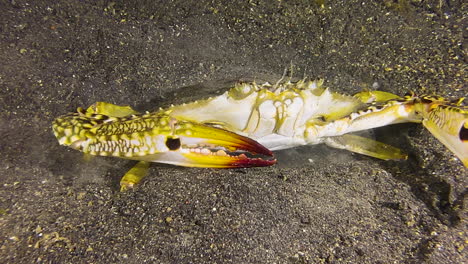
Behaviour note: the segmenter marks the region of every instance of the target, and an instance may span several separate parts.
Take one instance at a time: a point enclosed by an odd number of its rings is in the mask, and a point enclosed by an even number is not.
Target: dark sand
[[[118,193],[118,179],[134,163],[124,160],[98,157],[86,163],[79,152],[59,146],[51,131],[51,121],[57,116],[98,101],[132,105],[142,110],[187,100],[187,94],[203,94],[210,90],[222,91],[230,82],[246,78],[277,78],[293,63],[295,77],[325,78],[327,85],[337,91],[350,94],[377,86],[381,90],[402,94],[410,90],[455,98],[467,95],[463,16],[468,6],[459,1],[194,1],[192,5],[184,1],[105,1],[40,1],[2,0],[0,4],[0,190],[0,263],[461,263],[467,261],[466,204],[467,169],[419,124],[406,124],[374,130],[377,139],[404,149],[411,156],[407,162],[387,162],[321,146],[312,146],[278,153],[279,164],[273,167],[235,170],[198,169],[154,165],[145,181],[134,192]]]

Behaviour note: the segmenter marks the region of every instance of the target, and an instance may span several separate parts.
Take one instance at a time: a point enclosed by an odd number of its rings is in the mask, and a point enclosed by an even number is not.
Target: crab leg
[[[120,191],[123,192],[133,188],[134,186],[140,182],[147,175],[150,164],[149,162],[144,161],[140,161],[135,165],[121,178],[120,185]]]
[[[345,117],[326,124],[321,126],[314,126],[311,128],[318,137],[324,137],[340,131],[339,134],[344,134],[402,122],[412,122],[421,123],[440,141],[457,156],[458,156],[464,165],[468,168],[468,108],[461,106],[462,99],[454,103],[446,100],[440,97],[430,96],[419,96],[409,95],[402,98],[390,99],[383,104],[372,105],[365,110],[356,112]],[[387,147],[374,153],[361,153],[360,147],[354,148],[355,145],[340,142],[345,140],[334,140],[333,137],[324,141],[329,145],[335,147],[342,148],[379,158],[380,153],[385,153],[389,154],[394,153],[398,156],[398,152],[396,152],[392,149]]]

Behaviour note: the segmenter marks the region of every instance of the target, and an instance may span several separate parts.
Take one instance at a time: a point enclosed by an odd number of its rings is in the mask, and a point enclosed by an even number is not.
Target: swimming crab
[[[222,168],[269,166],[276,163],[272,151],[306,145],[324,143],[331,147],[343,149],[381,159],[406,159],[407,155],[397,148],[351,133],[397,123],[410,122],[422,123],[431,133],[460,159],[464,166],[468,167],[468,108],[462,105],[463,98],[453,101],[436,96],[408,94],[402,97],[384,91],[364,91],[351,96],[333,92],[323,86],[323,80],[313,81],[304,79],[296,82],[279,80],[276,84],[249,82],[238,83],[221,95],[189,103],[172,106],[153,112],[140,113],[127,106],[120,106],[104,102],[97,102],[86,109],[80,108],[75,112],[56,118],[53,123],[53,131],[60,144],[97,156],[111,156],[141,161],[121,179],[121,189],[125,190],[138,183],[146,173],[150,162],[166,163],[180,166]]]

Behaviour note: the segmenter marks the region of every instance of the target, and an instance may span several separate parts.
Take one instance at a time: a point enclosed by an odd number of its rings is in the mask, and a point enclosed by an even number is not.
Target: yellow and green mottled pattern
[[[66,145],[92,155],[124,157],[125,158],[134,158],[148,155],[163,151],[169,150],[164,143],[167,137],[182,133],[190,133],[188,125],[181,122],[177,123],[177,127],[171,126],[171,117],[161,112],[151,113],[140,115],[131,115],[124,117],[117,117],[87,112],[80,108],[76,113],[72,113],[58,118],[53,122],[53,130],[55,135],[58,139],[60,144]]]

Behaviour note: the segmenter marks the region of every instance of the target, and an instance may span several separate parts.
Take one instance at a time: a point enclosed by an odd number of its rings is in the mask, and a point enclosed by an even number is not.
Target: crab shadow
[[[444,164],[444,156],[435,154],[430,162],[426,164],[422,159],[420,151],[426,147],[422,145],[412,146],[411,139],[414,133],[421,134],[420,131],[424,129],[420,124],[399,124],[380,128],[374,130],[378,140],[400,148],[408,154],[408,160],[401,162],[397,162],[379,161],[380,165],[396,179],[408,185],[414,196],[425,204],[432,214],[440,221],[449,227],[453,227],[459,224],[461,220],[458,209],[463,205],[463,201],[467,194],[466,189],[460,193],[454,195],[454,188],[447,177],[452,177],[448,171],[439,171],[440,164]]]

